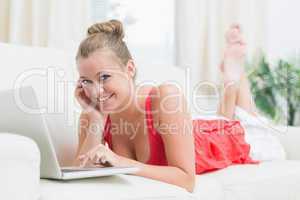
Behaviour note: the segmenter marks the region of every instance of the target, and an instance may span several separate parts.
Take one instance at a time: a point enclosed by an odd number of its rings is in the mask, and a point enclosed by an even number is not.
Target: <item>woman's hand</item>
[[[79,128],[79,143],[74,164],[75,162],[77,166],[79,162],[78,155],[84,155],[92,149],[100,144],[104,144],[104,139],[103,135],[105,124],[107,118],[106,114],[101,113],[97,102],[93,102],[88,96],[81,82],[82,81],[78,81],[77,86],[75,90],[75,96],[79,103],[82,108],[82,112],[80,117]]]
[[[78,80],[77,85],[75,91],[75,96],[77,100],[84,112],[89,114],[94,115],[101,113],[99,106],[97,101],[92,101],[87,95],[84,89],[84,87],[80,80]]]
[[[121,166],[121,161],[122,157],[120,156],[119,156],[112,151],[111,151],[107,145],[99,144],[86,153],[84,154],[79,156],[78,158],[81,167],[84,167],[88,165],[101,166]]]

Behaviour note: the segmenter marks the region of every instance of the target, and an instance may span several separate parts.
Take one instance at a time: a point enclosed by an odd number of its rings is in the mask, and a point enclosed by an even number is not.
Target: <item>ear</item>
[[[129,59],[127,63],[126,68],[128,75],[133,79],[135,77],[136,73],[136,69],[134,61],[131,59]]]

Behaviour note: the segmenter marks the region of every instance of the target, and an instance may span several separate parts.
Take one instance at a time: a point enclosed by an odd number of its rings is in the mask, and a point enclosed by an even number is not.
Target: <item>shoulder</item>
[[[162,84],[158,86],[159,91],[163,93],[169,93],[172,92],[170,93],[179,92],[181,91],[180,87],[179,87],[174,84],[168,83],[170,84],[165,83],[167,84]]]
[[[166,100],[167,96],[168,98],[175,97],[183,97],[182,89],[174,84],[162,84],[152,88],[152,93],[153,101],[158,102],[163,102],[161,101]]]
[[[158,112],[154,115],[153,114],[154,127],[160,134],[165,145],[166,145],[166,149],[172,150],[174,146],[177,146],[184,143],[189,144],[192,140],[193,134],[187,134],[192,132],[192,124],[191,115],[189,111],[187,103],[183,94],[180,88],[175,85],[161,85],[157,87],[156,94],[160,94],[153,100],[153,109]]]
[[[150,85],[138,87],[137,94],[137,98],[141,99],[140,100],[138,106],[140,106],[140,108],[144,106],[144,101],[148,98],[150,98],[152,107],[156,108],[160,107],[158,105],[163,102],[169,99],[176,97],[181,97],[183,96],[180,88],[177,86],[173,84],[163,84],[155,86],[151,85]],[[155,110],[152,109],[153,113]],[[154,107],[157,106],[159,107]]]
[[[184,104],[185,98],[181,89],[177,86],[173,84],[162,84],[155,88],[154,91],[155,94],[153,100],[153,107],[161,114],[163,114],[167,112],[176,112],[177,109]]]
[[[151,102],[151,109],[153,114],[153,118],[157,128],[160,124],[163,124],[170,122],[174,123],[173,122],[178,120],[188,113],[189,113],[185,98],[181,89],[175,85],[171,84],[162,84],[152,89]]]

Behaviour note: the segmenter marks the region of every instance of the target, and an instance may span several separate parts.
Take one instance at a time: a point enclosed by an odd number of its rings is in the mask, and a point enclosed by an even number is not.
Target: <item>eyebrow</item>
[[[95,76],[97,76],[102,73],[103,74],[104,73],[108,73],[104,71],[100,71],[98,72],[97,72]]]
[[[97,76],[105,71],[100,71],[96,73],[96,77]],[[88,77],[82,76],[79,77],[82,78],[88,79]]]

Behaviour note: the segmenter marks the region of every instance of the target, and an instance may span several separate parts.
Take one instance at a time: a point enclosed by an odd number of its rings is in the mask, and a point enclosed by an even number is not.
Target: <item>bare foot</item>
[[[231,82],[239,82],[239,81],[241,77],[244,72],[244,67],[243,67],[245,59],[246,49],[246,44],[242,36],[240,26],[235,24],[231,26],[229,30],[227,32],[225,37],[226,39],[226,44],[222,63],[221,64],[220,69],[223,74],[225,84]]]

